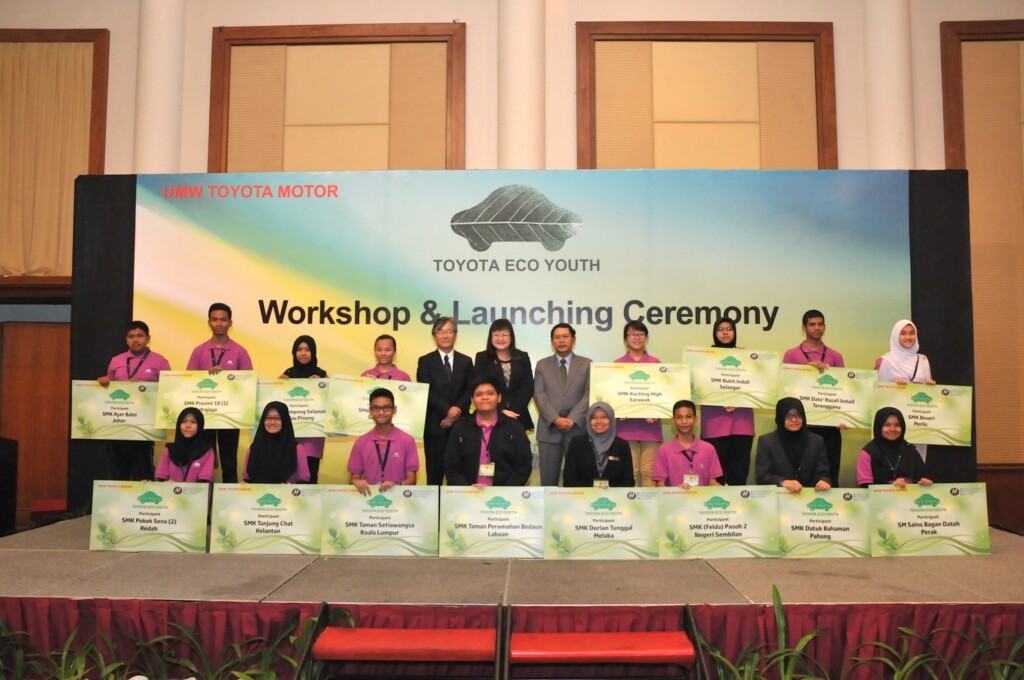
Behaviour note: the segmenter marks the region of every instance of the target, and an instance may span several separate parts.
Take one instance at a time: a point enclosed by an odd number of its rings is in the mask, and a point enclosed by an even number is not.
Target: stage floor
[[[991,556],[921,557],[913,558],[737,559],[657,561],[571,561],[289,556],[255,556],[159,553],[96,552],[88,551],[89,516],[0,538],[0,597],[33,597],[302,603],[323,601],[362,604],[467,605],[644,606],[694,604],[732,605],[771,604],[771,587],[776,584],[786,604],[949,603],[1024,603],[1024,581],[1019,574],[1024,559],[1024,537],[991,529]]]

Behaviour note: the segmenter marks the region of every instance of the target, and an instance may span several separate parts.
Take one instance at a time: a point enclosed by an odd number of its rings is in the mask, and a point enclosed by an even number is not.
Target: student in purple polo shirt
[[[658,487],[679,487],[688,488],[696,486],[721,486],[717,479],[722,476],[722,470],[714,447],[696,437],[694,433],[697,420],[697,407],[691,400],[679,400],[673,406],[673,424],[677,432],[673,439],[659,447],[655,458],[652,478]]]
[[[374,352],[376,363],[373,367],[362,372],[360,377],[369,377],[392,380],[410,382],[411,376],[397,367],[394,362],[394,358],[397,352],[397,340],[389,334],[382,334],[375,339],[374,346]]]
[[[358,488],[363,495],[372,495],[371,485],[379,485],[378,491],[382,492],[396,485],[415,485],[419,462],[415,441],[412,436],[393,425],[393,419],[397,411],[393,393],[385,388],[377,388],[370,392],[369,405],[370,416],[376,425],[372,430],[360,436],[353,445],[349,460],[350,483]]]
[[[156,471],[155,478],[159,481],[186,482],[212,482],[214,473],[214,452],[204,427],[205,421],[202,412],[192,406],[181,410],[177,421],[174,441],[167,444]]]

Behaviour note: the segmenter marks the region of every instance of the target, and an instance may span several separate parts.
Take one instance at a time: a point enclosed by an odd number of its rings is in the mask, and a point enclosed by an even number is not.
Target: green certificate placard
[[[913,384],[877,383],[875,395],[875,409],[888,406],[898,408],[903,414],[907,425],[906,440],[913,443],[971,446],[973,388],[968,386]]]
[[[660,556],[664,559],[691,558],[780,557],[778,526],[777,486],[745,486],[740,487],[719,487],[667,488],[662,490],[659,513],[662,520],[660,530]]]
[[[545,487],[450,487],[441,487],[440,512],[440,525],[441,533],[439,551],[440,557],[474,557],[539,558],[543,556]]]
[[[154,382],[111,381],[108,387],[103,387],[97,381],[71,381],[71,439],[82,439],[162,441],[167,432],[153,427],[157,404],[158,384]]]
[[[205,415],[205,429],[248,429],[254,427],[257,417],[255,411],[257,377],[254,371],[231,371],[225,370],[215,374],[200,370],[196,371],[164,371],[160,374],[158,403],[155,425],[159,428],[175,430],[178,415],[186,407],[196,407]]]
[[[901,488],[890,485],[870,485],[870,532],[872,557],[956,555],[990,555],[990,538],[988,522],[986,485],[982,483],[911,485]]]
[[[356,487],[348,485],[324,485],[322,555],[415,556],[438,557],[439,486],[395,486],[382,493],[376,491],[369,497],[361,495]]]
[[[261,415],[267,403],[275,401],[282,402],[287,406],[294,428],[295,435],[301,437],[323,437],[326,418],[328,392],[330,384],[329,379],[323,378],[295,379],[269,379],[259,378],[257,382],[257,392],[255,412],[257,416]]]
[[[90,537],[90,550],[143,552],[206,552],[209,485],[204,483],[142,482],[102,481],[94,480]]]
[[[545,559],[658,559],[657,528],[659,490],[651,488],[551,488],[546,491],[545,507],[546,527],[544,554]]]
[[[794,397],[800,399],[805,408],[808,424],[814,425],[833,426],[844,424],[849,427],[872,429],[874,390],[877,377],[877,371],[842,368],[828,368],[823,372],[812,365],[781,364],[779,368],[778,397]]]
[[[317,485],[235,484],[215,484],[212,509],[210,553],[262,554],[321,554],[322,504],[322,487]]]
[[[363,377],[345,376],[333,376],[329,387],[327,423],[324,430],[329,434],[358,436],[371,430],[374,424],[369,415],[369,394],[378,387],[388,388],[394,395],[397,409],[393,421],[394,425],[411,435],[415,440],[422,440],[429,385],[419,383]]]
[[[806,488],[796,494],[780,487],[777,492],[780,532],[780,548],[785,558],[849,557],[867,557],[871,555],[869,543],[869,525],[870,493],[865,489],[849,489],[835,488],[822,492]]]
[[[660,418],[671,418],[671,406],[677,400],[690,398],[690,369],[684,364],[624,363],[601,363],[593,362],[590,371],[590,402],[604,401],[612,407],[617,417]]]
[[[776,401],[776,385],[780,358],[778,352],[761,351],[733,348],[685,347],[682,361],[691,367],[692,399],[699,404],[760,408],[774,408]]]

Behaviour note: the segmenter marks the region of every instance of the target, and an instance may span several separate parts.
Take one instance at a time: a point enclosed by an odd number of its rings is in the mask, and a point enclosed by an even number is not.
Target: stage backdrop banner
[[[207,539],[207,514],[210,485],[204,483],[144,482],[96,481],[93,486],[92,513],[89,550],[105,550],[139,552],[205,552]]]
[[[419,487],[396,485],[382,492],[373,487],[370,496],[363,496],[356,487],[348,485],[325,485],[322,504],[323,518],[322,555],[412,556],[438,557],[439,486]]]
[[[687,347],[683,353],[683,361],[691,366],[692,398],[699,404],[760,408],[771,408],[775,405],[780,353],[767,351],[753,351],[731,348]]]
[[[901,488],[890,485],[872,485],[870,506],[871,520],[871,557],[955,555],[988,555],[990,551],[986,485],[982,483],[957,484],[909,485]]]
[[[792,558],[847,557],[867,557],[871,555],[869,543],[869,504],[871,496],[867,490],[835,488],[821,492],[807,487],[796,493],[781,488],[777,490],[780,531],[779,545],[784,557]]]
[[[672,418],[672,406],[677,400],[690,398],[690,368],[684,364],[614,363],[592,362],[590,372],[590,402],[604,401],[612,407],[617,418],[631,417],[642,418]]]
[[[166,431],[153,428],[156,413],[158,385],[152,382],[111,381],[106,388],[94,380],[86,381],[71,381],[71,439],[131,440],[160,441],[165,439]]]
[[[544,508],[546,487],[453,487],[445,486],[441,488],[440,515],[440,538],[439,553],[441,557],[527,557],[538,558],[543,557],[544,526],[545,516]]]
[[[691,558],[760,557],[780,557],[777,486],[746,486],[742,487],[714,487],[668,488],[662,490],[659,511],[661,536],[660,555],[663,559]]]
[[[317,554],[321,553],[322,487],[314,485],[255,484],[249,485],[215,484],[210,522],[211,530],[210,552],[244,554]]]
[[[172,366],[185,366],[192,348],[209,338],[208,304],[222,300],[233,307],[232,337],[247,349],[260,376],[275,377],[292,364],[290,349],[296,336],[310,334],[318,341],[318,363],[331,374],[357,375],[374,364],[373,341],[382,332],[397,337],[397,364],[413,375],[416,357],[434,349],[429,327],[440,315],[454,315],[459,331],[457,348],[471,356],[485,348],[489,324],[508,317],[516,328],[516,344],[535,360],[550,352],[550,327],[568,321],[577,331],[577,353],[606,362],[623,354],[622,328],[628,320],[641,320],[649,327],[650,352],[666,361],[679,361],[678,347],[712,345],[712,328],[719,315],[736,318],[741,344],[781,352],[801,342],[801,315],[810,308],[822,309],[828,320],[827,343],[843,352],[848,364],[870,366],[886,348],[893,320],[910,316],[908,172],[902,171],[471,171],[438,171],[140,175],[137,180],[134,311],[151,326]]]
[[[254,371],[224,371],[214,374],[203,371],[164,371],[160,373],[159,390],[155,425],[160,428],[175,430],[178,416],[185,407],[197,407],[205,415],[205,429],[249,429],[255,426],[257,417],[255,410],[257,387],[257,377]]]
[[[808,425],[835,426],[842,424],[852,428],[872,429],[874,391],[877,375],[877,371],[841,368],[826,368],[823,372],[811,365],[781,364],[779,370],[778,397],[794,397],[800,399],[804,406]]]
[[[908,442],[926,444],[940,444],[966,447],[971,445],[973,388],[968,386],[878,383],[875,393],[875,408],[892,407],[899,409],[904,416],[907,428],[905,436]]]
[[[658,499],[662,490],[653,488],[551,488],[546,490],[545,503],[546,532],[544,555],[545,559],[658,559]]]

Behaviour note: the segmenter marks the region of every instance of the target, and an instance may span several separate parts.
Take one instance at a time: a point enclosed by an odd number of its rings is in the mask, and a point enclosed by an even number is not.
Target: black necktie
[[[444,365],[447,376],[450,381],[452,374],[452,369],[448,354],[446,355],[444,357]]]
[[[563,357],[560,361],[560,375],[562,384],[565,385],[567,380],[567,374],[566,361]]]

